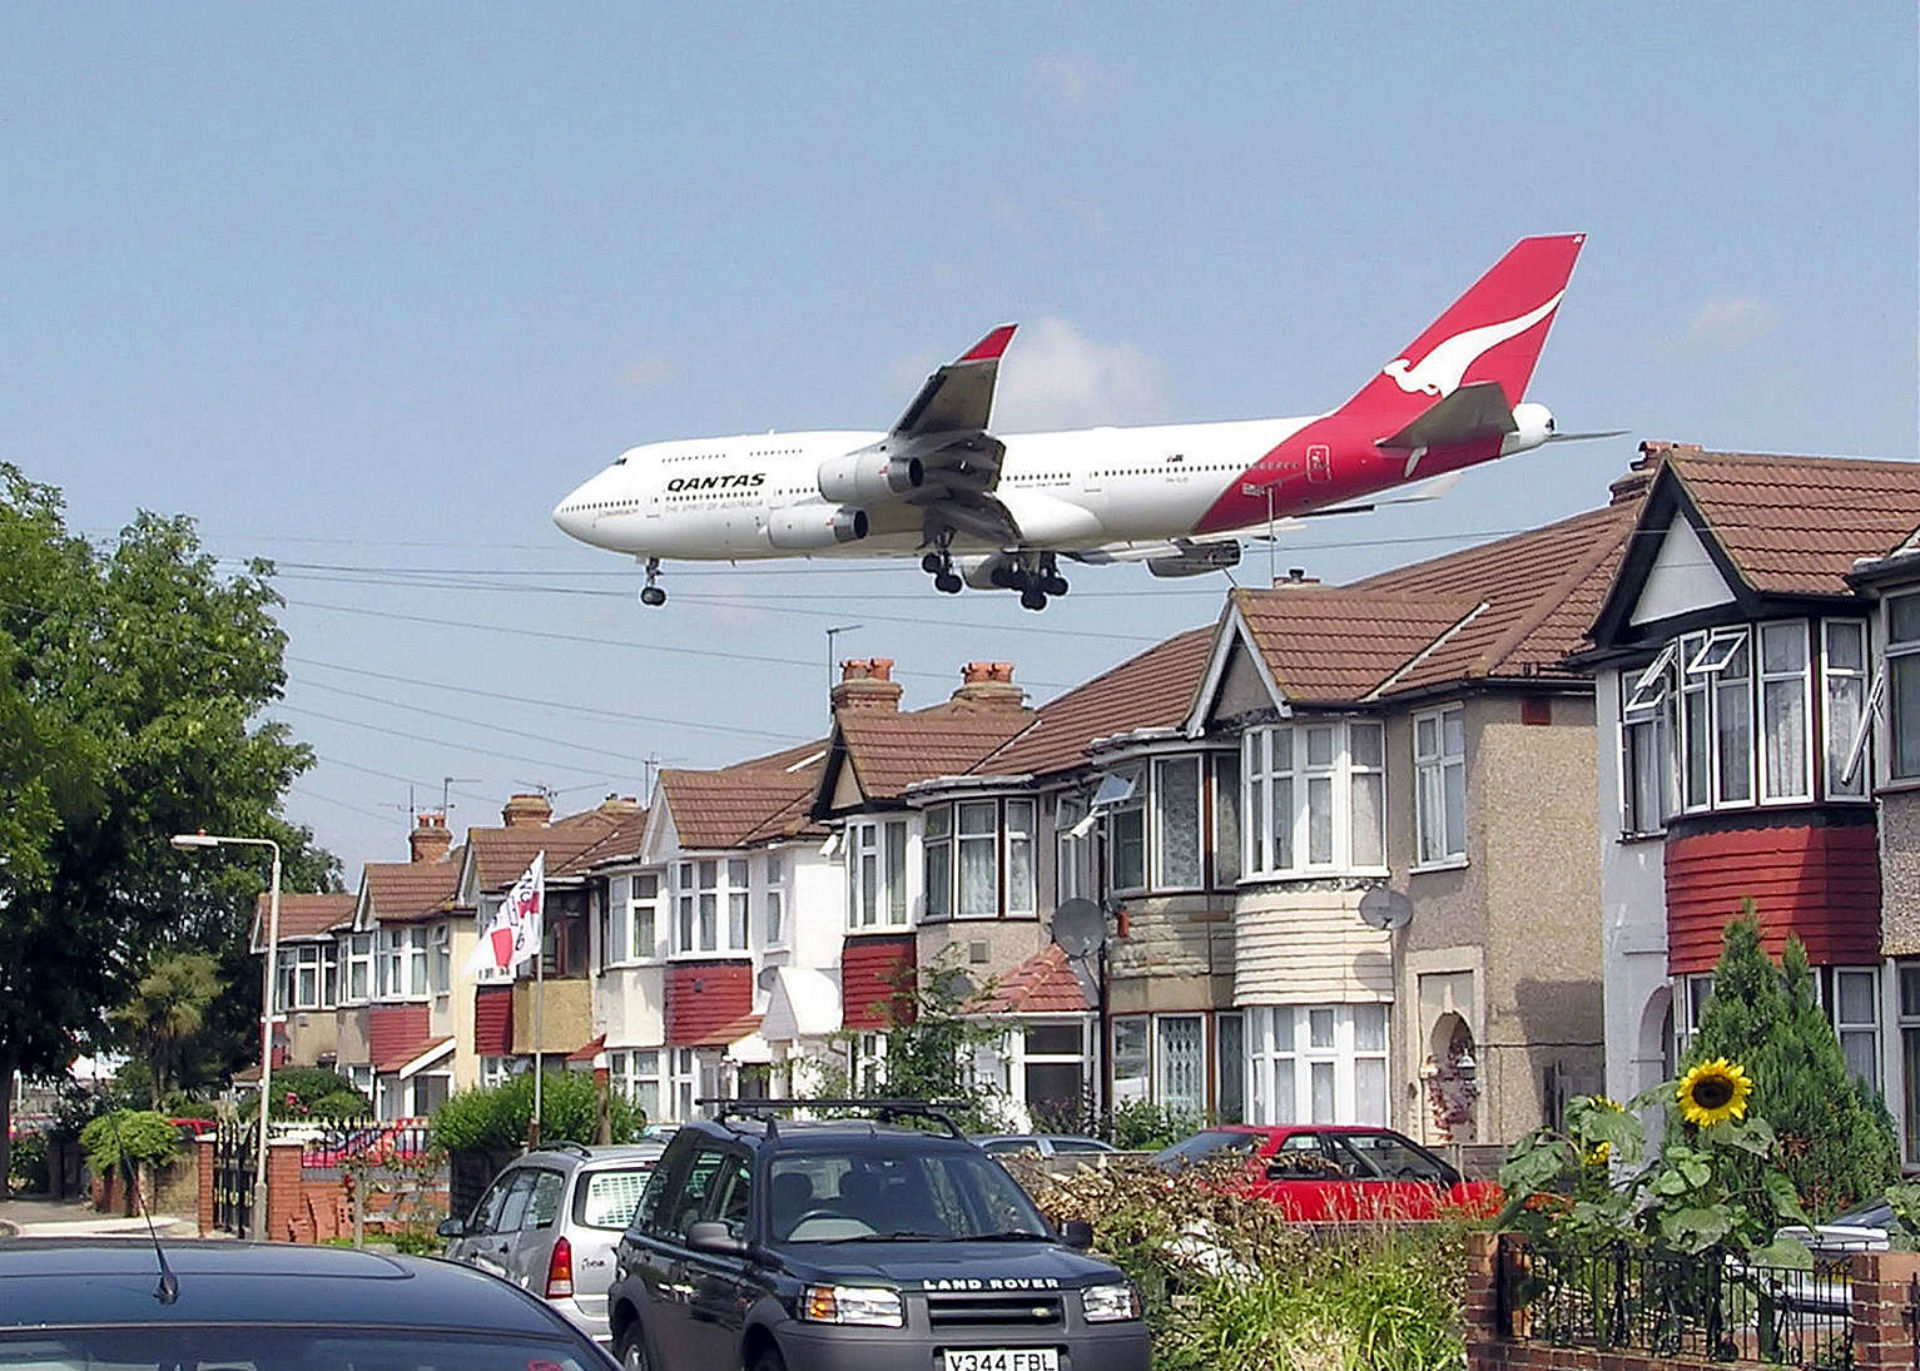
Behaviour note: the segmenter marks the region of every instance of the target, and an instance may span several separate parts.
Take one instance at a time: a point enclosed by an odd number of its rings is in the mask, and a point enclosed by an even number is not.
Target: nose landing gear
[[[666,591],[657,585],[660,569],[660,558],[652,557],[647,561],[646,574],[646,582],[639,595],[640,602],[647,607],[658,607],[664,604],[667,598]]]
[[[932,576],[935,589],[946,594],[958,594],[963,587],[963,581],[954,569],[947,542],[943,539],[937,548],[924,554],[921,563],[923,570]]]

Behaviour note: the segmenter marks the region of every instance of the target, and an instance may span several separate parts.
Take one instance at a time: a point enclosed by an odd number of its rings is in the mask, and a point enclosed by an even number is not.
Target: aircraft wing
[[[1015,331],[1015,325],[1004,325],[991,331],[963,356],[933,373],[893,428],[891,436],[897,440],[911,440],[930,435],[983,432],[989,425],[998,365]]]

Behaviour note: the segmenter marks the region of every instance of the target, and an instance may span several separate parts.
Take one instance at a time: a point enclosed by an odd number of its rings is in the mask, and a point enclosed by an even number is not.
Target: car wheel
[[[616,1346],[616,1354],[623,1371],[651,1371],[652,1364],[647,1351],[643,1330],[638,1322],[633,1322],[621,1335]]]
[[[753,1364],[751,1371],[785,1371],[785,1363],[777,1348],[769,1347],[763,1351]]]

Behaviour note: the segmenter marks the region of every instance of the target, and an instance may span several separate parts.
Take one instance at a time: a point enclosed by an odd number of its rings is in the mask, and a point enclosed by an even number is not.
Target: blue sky
[[[1080,572],[1071,595],[1036,617],[1005,596],[935,597],[913,567],[675,568],[665,611],[642,612],[629,564],[568,542],[548,521],[555,501],[624,446],[683,435],[890,423],[928,369],[1003,320],[1023,324],[1002,369],[1001,429],[1312,413],[1346,397],[1520,235],[1579,229],[1591,237],[1533,384],[1567,429],[1629,428],[1630,438],[1539,451],[1469,473],[1445,502],[1309,528],[1279,561],[1339,581],[1600,504],[1644,437],[1738,450],[1916,457],[1916,8],[1907,0],[1833,8],[1785,4],[1199,6],[15,5],[0,13],[0,457],[65,490],[73,527],[104,539],[142,508],[195,515],[211,552],[276,559],[291,645],[286,719],[323,757],[289,805],[348,866],[404,857],[407,803],[436,804],[449,776],[455,828],[493,822],[512,790],[549,786],[563,811],[642,788],[649,765],[714,766],[816,735],[824,721],[828,626],[858,623],[840,654],[895,656],[912,706],[944,698],[964,660],[1007,659],[1039,700],[1219,611],[1225,581],[1154,582],[1137,568]],[[1258,582],[1267,556],[1252,549],[1239,579]]]

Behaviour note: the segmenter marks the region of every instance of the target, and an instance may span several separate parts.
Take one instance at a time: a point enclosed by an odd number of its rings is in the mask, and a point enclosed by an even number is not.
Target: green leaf
[[[1660,1220],[1662,1234],[1669,1245],[1682,1252],[1697,1253],[1718,1243],[1733,1228],[1733,1216],[1724,1204],[1701,1207],[1684,1207],[1664,1213]]]

